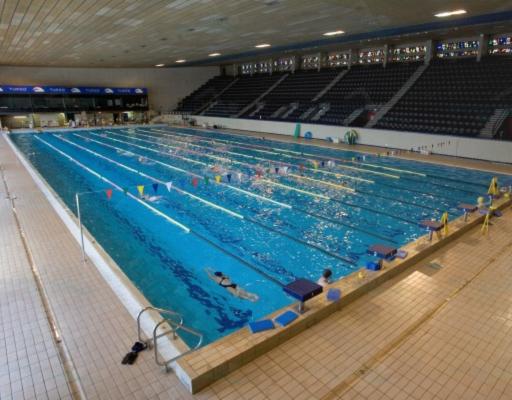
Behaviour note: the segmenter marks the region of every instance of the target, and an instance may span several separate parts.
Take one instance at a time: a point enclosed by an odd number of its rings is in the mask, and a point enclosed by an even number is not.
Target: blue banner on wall
[[[78,94],[101,95],[147,95],[147,88],[120,88],[98,87],[72,87],[50,86],[29,86],[7,85],[0,85],[0,94]]]

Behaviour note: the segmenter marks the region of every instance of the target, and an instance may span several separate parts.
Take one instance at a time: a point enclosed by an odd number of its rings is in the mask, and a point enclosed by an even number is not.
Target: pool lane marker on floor
[[[396,240],[380,234],[337,220],[312,212],[306,210],[296,206],[292,206],[288,204],[279,202],[257,194],[220,182],[219,184],[234,190],[250,196],[273,203],[282,207],[295,210],[302,213],[331,223],[349,228],[353,230],[357,230],[366,234],[391,243],[397,244]],[[137,156],[141,156],[146,157],[147,160],[152,161],[167,168],[188,174],[192,176],[196,176],[204,179],[204,177],[200,175],[171,165],[138,153],[137,153],[86,137],[76,133],[72,134],[87,141],[91,141],[103,146],[117,150],[126,151]],[[151,151],[167,157],[177,157],[173,155],[154,149],[123,141],[115,138],[105,137],[89,132],[89,134],[131,146]]]
[[[124,193],[123,188],[115,183],[99,174],[95,171],[76,160],[72,157],[36,135],[34,135],[34,139],[35,138],[63,156],[72,162],[84,169],[88,172],[95,176],[102,181],[103,181],[114,187],[117,190]],[[191,230],[186,226],[163,213],[158,210],[140,199],[132,194],[128,192],[126,195],[153,212],[172,224],[180,228],[188,234]]]
[[[354,260],[345,257],[332,252],[319,246],[312,244],[288,234],[288,233],[277,230],[259,222],[250,217],[246,218],[243,216],[218,205],[210,202],[198,196],[196,196],[188,192],[173,186],[172,189],[195,199],[214,208],[216,208],[240,219],[245,219],[263,228],[286,237],[291,240],[303,245],[317,250],[327,255],[355,266]],[[59,135],[55,135],[55,137],[67,143],[106,161],[125,169],[138,175],[152,180],[165,185],[165,182],[128,166],[111,159],[85,147],[65,139]]]
[[[396,198],[393,198],[379,194],[357,189],[353,191],[354,194],[364,194],[380,198],[391,201],[396,201]],[[441,209],[416,203],[401,199],[400,202],[406,204],[431,211],[439,212]],[[129,136],[133,140],[140,141],[159,146],[175,148],[177,146],[173,146],[157,141],[151,141]],[[389,187],[394,189],[407,191],[410,192],[416,192],[423,195],[427,195],[427,193],[407,188],[393,186],[389,184],[377,183],[380,185]],[[334,175],[339,178],[340,174],[334,172],[305,168],[309,170]],[[436,195],[435,198],[441,198],[450,202],[452,201],[459,202],[459,200],[441,195]],[[247,156],[258,160],[269,161],[273,161],[270,160],[252,156]],[[390,214],[371,209],[367,209],[385,215],[390,215]],[[158,137],[140,134],[137,135],[148,136],[158,141]],[[316,182],[325,182],[324,184],[328,185],[332,182],[319,180]],[[113,133],[115,136],[125,137],[124,135]],[[285,165],[290,165],[293,167],[297,167],[297,165],[285,163]],[[209,156],[205,154],[199,154],[202,156]],[[350,206],[347,202],[342,204]],[[405,220],[406,222],[410,222],[412,220]],[[372,180],[368,182],[375,183]],[[358,178],[357,179],[363,180],[364,179]],[[178,149],[182,149],[179,146]],[[353,179],[357,178],[352,177]],[[182,142],[185,143],[189,142]]]
[[[285,208],[292,209],[291,205],[271,199],[236,187],[220,181],[218,184],[238,192],[276,205]],[[96,134],[90,133],[89,134],[110,140],[157,153],[165,156],[172,157],[189,161],[188,158],[171,154],[147,147],[112,138],[106,138]],[[132,154],[143,157],[158,164],[173,170],[178,171],[193,176],[204,179],[204,176],[185,170],[146,156],[141,154],[132,152]],[[107,147],[122,151],[126,151],[126,150],[109,144],[74,133],[72,134],[83,139],[91,141]],[[198,162],[203,166],[210,167],[207,163]]]
[[[128,166],[111,159],[85,147],[68,140],[56,135],[55,137],[67,143],[91,154],[99,158],[111,163],[145,178],[164,185],[166,184],[166,182],[151,176]],[[202,198],[182,189],[178,189],[174,184],[171,189],[196,200],[210,207],[217,209],[237,218],[241,219],[245,218],[239,214]]]

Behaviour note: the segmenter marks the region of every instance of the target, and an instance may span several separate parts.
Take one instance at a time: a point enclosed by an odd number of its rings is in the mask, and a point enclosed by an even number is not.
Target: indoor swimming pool
[[[79,199],[82,223],[140,291],[154,306],[176,311],[183,315],[186,325],[204,334],[206,344],[293,302],[282,290],[282,286],[298,278],[318,279],[326,267],[331,269],[336,280],[359,269],[370,259],[366,249],[374,243],[399,247],[427,233],[418,223],[426,219],[439,219],[446,210],[451,221],[463,213],[456,208],[459,203],[472,203],[485,194],[493,175],[502,183],[510,182],[510,177],[481,171],[410,161],[391,156],[382,156],[195,129],[148,126],[135,128],[110,128],[34,134],[20,133],[10,135],[11,139],[72,212],[76,213],[76,193]],[[220,271],[250,295],[250,299],[237,297],[210,275]]]

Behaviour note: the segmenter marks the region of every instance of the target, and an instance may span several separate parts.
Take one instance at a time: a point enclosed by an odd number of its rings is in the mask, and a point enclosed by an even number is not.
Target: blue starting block
[[[444,228],[444,223],[437,221],[428,220],[424,220],[420,222],[420,226],[424,227],[425,228],[429,231],[429,241],[431,241],[434,232],[439,233],[440,230]]]
[[[288,294],[299,301],[298,312],[302,314],[305,310],[305,301],[306,301],[318,295],[323,292],[323,287],[314,282],[306,279],[300,278],[289,284],[283,287],[284,292]]]
[[[462,210],[464,213],[464,220],[466,223],[469,214],[475,212],[478,208],[477,206],[470,204],[462,203],[457,205],[457,209]]]
[[[367,253],[379,258],[387,260],[393,260],[397,252],[396,248],[380,244],[376,244],[371,246],[367,249]]]

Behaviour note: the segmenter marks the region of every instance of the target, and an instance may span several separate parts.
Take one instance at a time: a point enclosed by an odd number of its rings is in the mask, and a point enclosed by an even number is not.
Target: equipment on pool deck
[[[448,234],[448,212],[444,212],[441,218],[440,222],[445,225],[443,227],[443,232],[445,236]]]
[[[492,208],[490,208],[487,212],[483,223],[481,228],[481,232],[484,234],[487,234],[489,230],[490,220],[492,213]]]
[[[338,301],[341,297],[341,290],[338,288],[330,288],[327,293],[326,295],[326,299],[333,302],[336,301]]]
[[[430,220],[424,220],[420,222],[420,226],[424,227],[425,229],[426,227],[429,232],[429,241],[432,241],[433,233],[434,232],[435,232],[440,240],[440,236],[439,232],[444,228],[444,224],[442,222]]]
[[[366,265],[366,269],[374,271],[378,271],[382,269],[382,259],[377,260],[379,261],[367,261],[365,267]]]
[[[294,136],[294,138],[298,138],[300,137],[301,125],[300,123],[297,123],[295,127]]]
[[[249,329],[253,334],[256,333],[268,330],[273,329],[275,328],[274,323],[269,319],[264,319],[266,320],[255,321],[248,324]]]
[[[367,253],[379,258],[384,259],[390,261],[393,259],[397,252],[396,248],[380,244],[374,244],[368,248]]]
[[[299,278],[293,282],[283,287],[283,291],[299,301],[298,312],[302,314],[305,312],[305,301],[306,301],[318,295],[323,292],[323,287],[320,285],[307,279]]]
[[[498,179],[497,177],[493,177],[490,183],[487,193],[492,196],[497,196],[501,193],[499,193]]]
[[[463,210],[464,214],[464,222],[467,222],[468,216],[471,213],[475,212],[478,208],[477,206],[470,204],[464,203],[462,203],[457,205],[457,209],[462,210]]]
[[[275,318],[274,321],[275,322],[283,327],[287,326],[289,324],[299,317],[296,313],[290,310],[287,310],[282,314]]]

